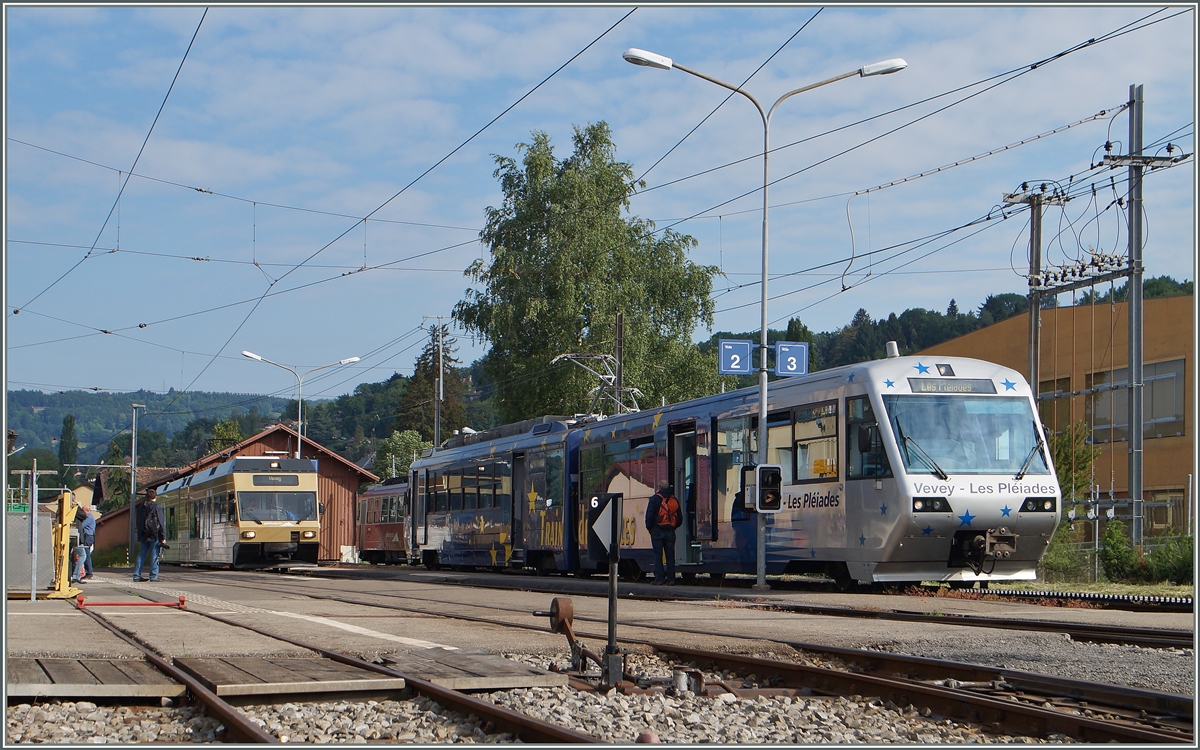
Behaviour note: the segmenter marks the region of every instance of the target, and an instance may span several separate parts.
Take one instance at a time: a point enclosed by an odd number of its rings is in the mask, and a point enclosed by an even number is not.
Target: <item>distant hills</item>
[[[57,444],[51,442],[61,435],[64,417],[75,414],[80,463],[97,462],[117,432],[131,428],[133,402],[146,405],[139,415],[139,429],[158,430],[170,438],[196,419],[222,419],[254,409],[266,418],[276,418],[291,399],[251,394],[196,392],[178,393],[172,389],[165,394],[148,391],[117,393],[74,391],[51,393],[33,390],[7,391],[8,427],[19,434],[17,445],[26,445],[28,449],[44,448],[57,452]]]

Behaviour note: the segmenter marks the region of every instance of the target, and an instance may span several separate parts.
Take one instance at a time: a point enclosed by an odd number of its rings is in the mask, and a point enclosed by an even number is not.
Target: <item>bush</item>
[[[1101,564],[1108,580],[1114,582],[1135,582],[1145,579],[1144,563],[1138,551],[1130,543],[1124,523],[1115,519],[1109,522],[1102,538],[1102,544],[1099,554]]]
[[[1168,581],[1178,585],[1189,585],[1193,583],[1194,555],[1194,539],[1189,536],[1178,536],[1171,539],[1167,544],[1154,548],[1147,558],[1147,571],[1152,582]]]
[[[1077,545],[1082,534],[1078,531],[1071,531],[1069,522],[1061,521],[1044,556],[1038,566],[1041,577],[1048,583],[1091,581],[1093,567],[1091,555]]]

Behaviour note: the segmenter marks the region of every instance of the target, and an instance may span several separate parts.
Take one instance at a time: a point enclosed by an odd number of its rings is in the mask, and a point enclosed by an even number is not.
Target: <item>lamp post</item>
[[[632,47],[623,53],[623,58],[632,64],[666,70],[675,68],[742,95],[754,104],[762,120],[764,128],[763,147],[762,230],[761,253],[761,302],[759,396],[757,463],[767,463],[767,417],[768,381],[767,354],[768,340],[768,234],[769,144],[769,125],[774,111],[782,102],[795,95],[853,76],[864,77],[894,73],[906,68],[907,64],[903,59],[895,58],[865,66],[785,93],[767,110],[749,93],[739,87],[686,67],[665,56]],[[770,590],[765,580],[765,516],[759,512],[757,516],[757,581],[753,588],[759,591]]]
[[[127,549],[127,562],[132,562],[134,543],[137,539],[135,518],[136,520],[137,464],[137,422],[139,409],[145,409],[147,405],[131,404],[132,413],[131,450],[129,516],[129,543]]]
[[[254,353],[243,350],[241,355],[254,360],[264,362],[284,369],[292,373],[297,379],[297,391],[298,413],[297,430],[298,438],[296,454],[297,459],[301,458],[301,447],[303,432],[302,382],[304,377],[316,371],[332,367],[345,365],[357,362],[361,359],[356,356],[340,360],[336,362],[309,369],[302,374],[298,373],[295,369],[272,361]]]

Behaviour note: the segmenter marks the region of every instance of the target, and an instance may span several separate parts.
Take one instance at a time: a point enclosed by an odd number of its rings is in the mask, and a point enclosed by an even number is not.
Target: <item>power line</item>
[[[206,7],[173,78],[166,94],[129,171],[118,192],[117,196],[88,253],[79,261],[26,303],[23,307],[27,307],[56,285],[90,257],[118,205],[122,194],[143,152],[176,83],[208,11]]]

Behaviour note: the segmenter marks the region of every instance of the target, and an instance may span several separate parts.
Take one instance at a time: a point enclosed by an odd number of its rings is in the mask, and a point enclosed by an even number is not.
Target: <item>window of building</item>
[[[1185,359],[1145,364],[1143,370],[1143,428],[1145,439],[1183,435],[1185,414]],[[1096,388],[1101,390],[1091,395],[1087,402],[1086,418],[1093,427],[1093,441],[1099,443],[1128,440],[1129,379],[1128,368],[1095,372],[1088,375],[1088,389]]]

